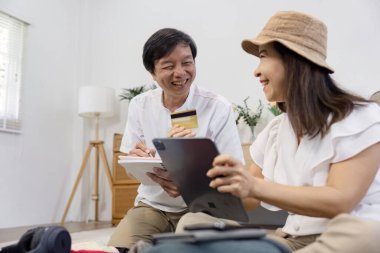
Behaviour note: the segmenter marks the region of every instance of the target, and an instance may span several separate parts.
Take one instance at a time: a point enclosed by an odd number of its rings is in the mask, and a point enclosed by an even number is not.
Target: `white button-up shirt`
[[[184,103],[176,112],[195,109],[197,114],[198,122],[198,128],[193,129],[197,137],[207,137],[214,141],[218,149],[221,154],[229,154],[238,159],[244,163],[242,149],[239,137],[231,104],[223,97],[214,93],[201,88],[193,84],[190,89],[189,95]],[[171,127],[171,112],[162,104],[162,89],[158,88],[134,97],[130,102],[129,107],[127,123],[121,145],[120,150],[127,153],[131,150],[140,139],[143,139],[148,147],[154,148],[152,140],[159,137],[166,137]],[[179,212],[187,209],[182,197],[172,198],[159,186],[149,186],[141,184],[138,189],[138,194],[135,201],[135,205],[140,201],[167,212]]]

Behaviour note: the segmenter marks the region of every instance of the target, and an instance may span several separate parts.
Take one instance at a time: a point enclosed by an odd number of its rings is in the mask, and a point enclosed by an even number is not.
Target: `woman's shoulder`
[[[277,116],[267,123],[267,124],[263,130],[259,133],[258,138],[260,137],[264,139],[272,138],[272,139],[276,137],[274,136],[277,136],[281,123],[286,118],[286,114],[284,113]]]
[[[339,133],[339,135],[347,135],[363,131],[371,126],[375,124],[380,124],[380,106],[375,103],[360,103],[356,104],[352,112],[351,112],[342,120],[331,125],[331,132]]]
[[[356,116],[366,116],[370,115],[375,118],[380,119],[380,107],[377,103],[371,102],[367,102],[369,103],[359,103],[355,104],[354,110],[352,112],[349,116],[355,117]]]
[[[354,110],[342,120],[333,124],[329,132],[325,138],[323,138],[325,143],[331,146],[334,152],[331,151],[332,162],[337,162],[345,160],[357,154],[372,145],[380,141],[380,107],[374,103],[363,104],[355,105]]]
[[[278,129],[278,128],[281,123],[287,116],[286,112],[281,114],[275,117],[270,121],[269,122],[265,128],[263,129],[266,129],[268,131],[272,131],[276,129]]]
[[[268,145],[275,145],[277,142],[277,138],[281,124],[286,117],[285,113],[282,114],[277,116],[270,121],[266,126],[258,135],[254,143],[256,147],[257,146],[261,146],[264,147]]]

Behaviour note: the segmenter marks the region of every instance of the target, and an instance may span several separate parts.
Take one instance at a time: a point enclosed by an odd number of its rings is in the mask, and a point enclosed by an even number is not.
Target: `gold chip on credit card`
[[[196,110],[190,110],[186,111],[178,112],[171,114],[171,120],[172,126],[177,125],[179,125],[184,127],[187,129],[193,129],[198,127],[197,117],[196,112]]]

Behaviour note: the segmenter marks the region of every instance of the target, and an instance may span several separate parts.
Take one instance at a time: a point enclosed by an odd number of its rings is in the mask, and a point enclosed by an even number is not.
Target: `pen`
[[[144,140],[139,136],[137,136],[137,137],[140,142],[141,143],[145,145],[146,146],[145,140]],[[150,152],[149,150],[148,155],[153,158],[152,154]]]

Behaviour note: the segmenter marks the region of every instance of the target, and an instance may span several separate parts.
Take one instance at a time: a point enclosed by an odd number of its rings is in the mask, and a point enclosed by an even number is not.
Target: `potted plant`
[[[157,87],[154,85],[149,85],[151,86],[145,85],[141,85],[143,86],[139,86],[131,88],[123,88],[122,91],[119,96],[120,98],[120,100],[127,100],[129,101],[134,97],[149,90],[154,89]]]
[[[234,110],[238,115],[236,119],[236,124],[238,124],[241,120],[250,127],[251,132],[252,136],[252,141],[254,138],[254,129],[261,117],[263,106],[261,100],[259,100],[259,104],[257,108],[255,109],[250,108],[247,104],[247,100],[250,98],[248,97],[243,100],[243,105],[235,105],[234,103]]]

